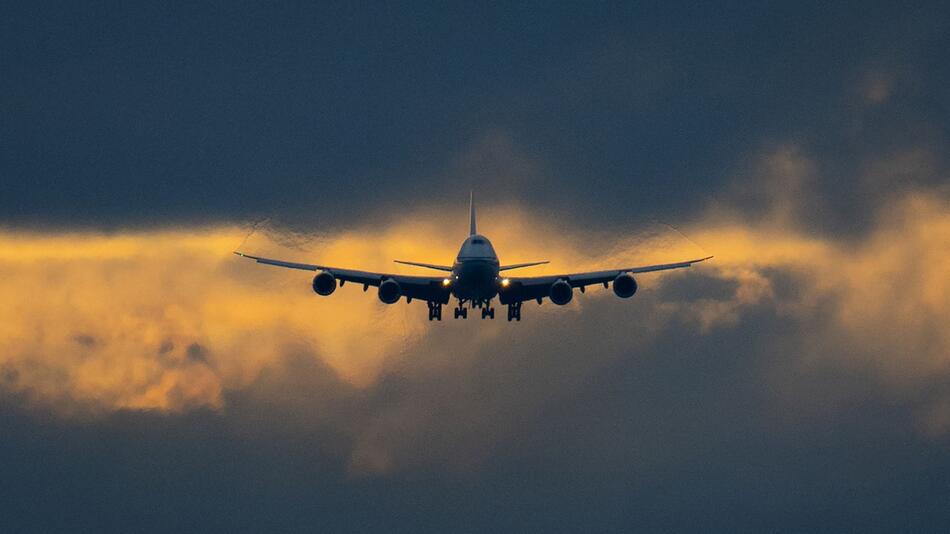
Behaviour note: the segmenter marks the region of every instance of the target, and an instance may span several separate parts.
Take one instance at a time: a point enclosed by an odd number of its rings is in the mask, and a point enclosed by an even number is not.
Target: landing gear
[[[495,310],[491,305],[491,300],[459,299],[458,305],[454,310],[454,317],[457,318],[467,319],[467,314],[468,310],[467,305],[473,310],[477,308],[481,308],[481,319],[495,319]]]
[[[429,321],[436,320],[441,321],[442,317],[442,304],[437,302],[427,301],[429,315],[428,316]]]
[[[522,302],[517,302],[508,305],[508,318],[507,318],[509,322],[514,320],[519,322],[521,319],[521,312]]]

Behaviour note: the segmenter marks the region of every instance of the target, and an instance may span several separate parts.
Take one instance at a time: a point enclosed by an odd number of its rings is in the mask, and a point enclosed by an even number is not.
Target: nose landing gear
[[[460,318],[467,319],[467,309],[463,307],[461,303],[458,307],[454,309],[454,318],[456,319]]]

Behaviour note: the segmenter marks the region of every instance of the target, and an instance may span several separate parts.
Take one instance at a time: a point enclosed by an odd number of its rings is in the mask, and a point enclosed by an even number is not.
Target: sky
[[[632,3],[410,4],[201,2],[186,6],[119,2],[38,2],[3,6],[0,29],[0,511],[7,529],[23,531],[654,532],[946,531],[950,523],[950,321],[950,9],[939,3],[638,4]],[[552,260],[530,272],[544,274],[716,256],[687,270],[639,275],[640,292],[627,301],[597,287],[565,306],[525,304],[522,321],[427,321],[423,303],[387,305],[349,285],[325,299],[312,293],[308,273],[270,268],[234,257],[232,249],[360,269],[413,273],[392,259],[450,263],[467,231],[467,195],[472,189],[479,204],[479,230],[491,239],[503,263]]]

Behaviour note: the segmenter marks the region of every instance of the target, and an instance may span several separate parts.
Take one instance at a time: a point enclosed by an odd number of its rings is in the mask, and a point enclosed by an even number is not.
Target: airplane
[[[574,287],[584,293],[587,285],[602,284],[607,289],[612,282],[613,292],[620,298],[629,298],[636,293],[638,286],[633,274],[684,268],[712,258],[712,256],[680,262],[579,273],[528,277],[509,277],[502,274],[507,271],[550,263],[539,261],[507,265],[501,265],[490,240],[476,231],[476,215],[473,195],[470,195],[470,234],[462,244],[454,264],[450,266],[408,261],[394,260],[395,263],[441,271],[446,274],[438,276],[416,276],[368,272],[314,264],[292,262],[256,256],[237,251],[233,254],[267,265],[317,272],[312,281],[312,289],[321,296],[328,296],[347,282],[362,284],[364,293],[371,286],[378,288],[378,299],[386,304],[394,304],[405,296],[408,303],[415,299],[425,301],[429,310],[428,319],[442,321],[442,308],[453,296],[459,301],[454,311],[454,319],[467,319],[469,309],[480,309],[482,319],[495,318],[494,298],[507,307],[507,321],[521,321],[522,302],[534,300],[540,305],[546,297],[557,305],[565,305],[572,301]]]

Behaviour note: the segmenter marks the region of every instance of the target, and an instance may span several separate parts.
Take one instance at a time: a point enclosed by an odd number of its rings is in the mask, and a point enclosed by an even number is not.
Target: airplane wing
[[[345,281],[363,285],[364,292],[370,286],[377,287],[385,280],[392,279],[399,283],[402,289],[402,294],[409,299],[416,299],[436,302],[444,304],[449,302],[450,290],[442,284],[444,277],[432,276],[413,276],[394,274],[379,273],[339,268],[321,265],[291,262],[255,256],[234,251],[236,255],[254,260],[258,263],[287,268],[311,271],[325,271],[330,273],[339,280],[341,287]]]
[[[710,259],[713,256],[673,263],[633,267],[611,270],[533,277],[514,277],[508,278],[508,285],[499,290],[499,299],[503,305],[530,300],[536,300],[540,303],[542,299],[550,296],[550,290],[552,285],[559,280],[565,280],[573,287],[582,289],[588,285],[603,284],[607,287],[618,275],[625,273],[634,274],[682,268]]]

